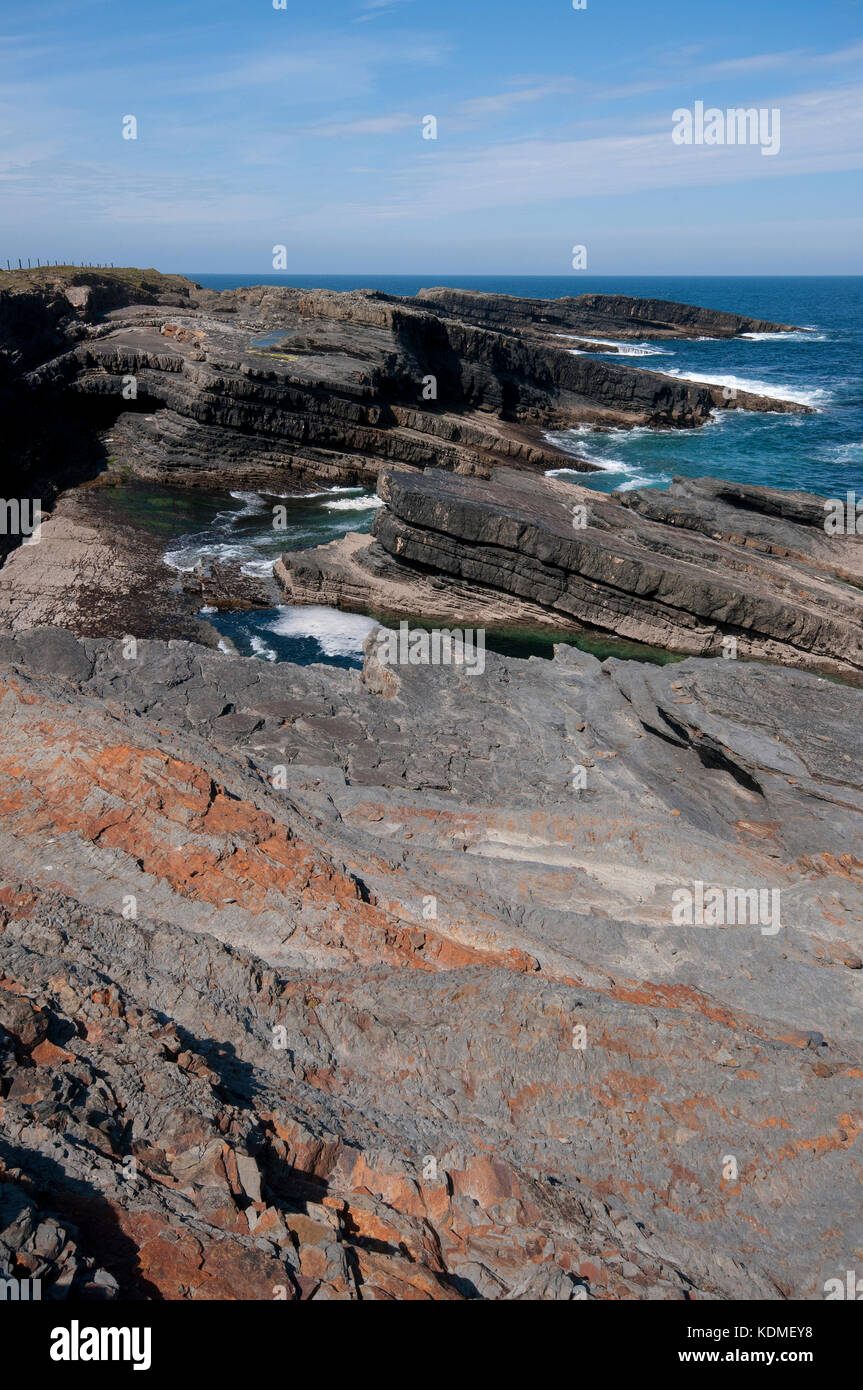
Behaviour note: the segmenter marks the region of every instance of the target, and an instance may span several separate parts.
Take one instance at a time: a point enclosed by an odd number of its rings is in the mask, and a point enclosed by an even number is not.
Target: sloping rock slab
[[[498,469],[489,482],[436,472],[384,471],[378,489],[387,506],[374,519],[375,543],[404,568],[511,596],[513,607],[528,602],[576,623],[685,654],[723,654],[723,638],[734,637],[738,655],[857,677],[863,670],[863,539],[824,535],[822,499],[764,489],[746,489],[711,480],[678,481],[668,494],[648,491],[609,497],[553,479],[528,479],[512,470]],[[314,564],[313,551],[303,560],[306,567]]]

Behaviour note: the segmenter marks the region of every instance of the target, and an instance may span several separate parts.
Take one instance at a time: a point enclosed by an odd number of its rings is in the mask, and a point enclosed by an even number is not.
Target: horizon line
[[[290,272],[245,272],[234,270],[230,271],[167,272],[190,278],[194,275],[250,275],[264,274],[264,278],[286,278],[291,275],[299,275],[308,278],[319,276],[326,278],[356,278],[362,274],[372,278],[424,278],[454,276],[461,278],[494,279],[508,276],[523,279],[567,279],[573,273],[503,271],[482,273],[454,271],[442,272],[412,272],[404,271],[310,272],[297,270]],[[719,273],[652,271],[648,272],[605,272],[585,275],[583,279],[622,278],[728,279],[733,278],[781,279],[836,279],[863,278],[863,271],[838,273],[794,272],[762,274],[758,272],[731,272]]]

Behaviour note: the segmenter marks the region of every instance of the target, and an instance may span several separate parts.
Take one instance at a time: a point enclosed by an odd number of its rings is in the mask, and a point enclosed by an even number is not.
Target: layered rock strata
[[[99,442],[90,465],[124,467],[138,476],[188,485],[254,485],[266,480],[372,483],[382,462],[486,475],[499,463],[541,472],[562,459],[544,431],[584,423],[691,427],[703,424],[716,408],[805,411],[806,406],[742,392],[729,401],[720,389],[566,351],[561,342],[539,342],[529,328],[541,302],[486,298],[480,316],[472,297],[444,290],[411,301],[367,290],[344,293],[263,287],[215,293],[177,277],[160,277],[154,272],[124,271],[0,277],[0,389],[4,410],[15,423],[10,442],[29,476],[56,476],[62,452],[49,424],[58,411]],[[613,334],[623,319],[643,331],[688,336],[715,323],[725,332],[762,328],[762,321],[670,304],[663,320],[652,303],[593,296],[574,314],[571,301],[547,301],[550,318]]]
[[[0,1191],[2,1220],[46,1225],[37,1266],[24,1237],[0,1230],[0,1250],[20,1249],[49,1286],[70,1265],[49,1252],[70,1235],[83,1281],[128,1298],[812,1298],[860,1257],[861,907],[863,695],[804,673],[696,659],[667,669],[595,659],[562,647],[553,662],[489,657],[482,677],[452,668],[382,667],[370,646],[363,673],[235,660],[185,644],[142,643],[133,661],[119,644],[45,629],[0,641],[3,736],[0,817]],[[674,925],[675,892],[702,882],[781,894],[780,925]]]
[[[341,602],[364,611],[430,618],[454,614],[475,622],[485,606],[496,621],[525,619],[525,605],[543,612],[545,625],[572,624],[685,654],[723,655],[723,639],[734,638],[736,654],[857,678],[863,673],[863,538],[826,534],[823,498],[707,479],[677,479],[667,491],[639,490],[608,496],[555,479],[530,479],[503,468],[488,481],[455,477],[432,469],[422,473],[388,470],[379,478],[379,493],[388,505],[376,515],[372,535],[284,556],[275,573],[292,602]]]
[[[731,338],[753,333],[799,331],[792,325],[775,323],[732,313],[667,301],[618,295],[586,294],[553,300],[535,299],[444,287],[420,289],[417,298],[422,304],[482,326],[500,328],[544,339],[556,334],[590,335],[623,340],[642,338],[654,339]],[[590,343],[576,343],[583,350]]]

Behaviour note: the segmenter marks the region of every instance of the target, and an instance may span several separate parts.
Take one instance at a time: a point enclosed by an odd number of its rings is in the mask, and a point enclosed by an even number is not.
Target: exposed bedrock
[[[6,413],[17,423],[13,445],[28,473],[49,473],[57,441],[47,441],[43,460],[35,447],[48,419],[67,416],[111,441],[107,456],[141,476],[181,483],[258,483],[273,477],[371,483],[381,462],[486,475],[501,462],[541,472],[564,458],[543,433],[581,423],[691,427],[703,424],[717,408],[806,412],[805,406],[741,392],[729,402],[720,389],[573,353],[528,331],[534,301],[503,300],[499,321],[489,306],[485,323],[471,322],[459,296],[433,304],[366,291],[344,293],[261,287],[216,293],[174,277],[131,271],[94,273],[25,281],[0,275],[0,388]],[[612,333],[624,308],[634,322],[639,302],[592,296],[586,323]],[[664,332],[687,336],[709,311],[668,305]],[[737,331],[760,321],[713,314]],[[640,331],[651,331],[653,305],[646,305]]]
[[[400,621],[408,618],[446,625],[551,630],[560,635],[568,626],[579,627],[549,609],[489,586],[404,563],[398,555],[392,555],[368,533],[351,533],[325,545],[283,554],[275,564],[274,578],[287,604],[319,604]]]
[[[502,621],[509,602],[511,620],[532,621],[526,606],[544,611],[546,624],[574,624],[686,654],[722,655],[724,638],[735,638],[737,655],[858,678],[863,670],[863,539],[825,534],[823,498],[707,479],[677,479],[668,491],[638,490],[610,497],[553,479],[529,479],[513,470],[499,469],[489,481],[456,477],[432,469],[422,473],[388,470],[379,478],[379,493],[388,505],[376,515],[371,538],[352,538],[282,557],[275,576],[294,602],[339,602],[371,612],[480,622],[486,604],[490,623]]]
[[[18,367],[26,370],[54,356],[87,333],[87,325],[95,323],[112,310],[132,304],[181,307],[192,307],[194,294],[201,288],[184,277],[143,270],[120,271],[113,274],[100,271],[58,267],[39,271],[0,272],[0,366],[8,371]]]
[[[121,644],[42,629],[0,640],[0,774],[0,1181],[0,1214],[48,1211],[81,1252],[82,1276],[126,1296],[185,1298],[306,1298],[813,1298],[861,1257],[860,1151],[863,694],[805,673],[700,659],[665,668],[606,662],[560,647],[553,661],[488,658],[482,676],[444,667],[381,667],[370,645],[363,673],[237,660],[184,643],[142,642],[133,660]],[[770,927],[673,924],[674,892],[701,882],[781,895]],[[46,1256],[45,1284],[60,1276]]]
[[[730,338],[754,332],[795,332],[794,325],[780,324],[732,313],[667,301],[644,299],[621,295],[589,294],[552,300],[534,299],[469,290],[436,287],[419,290],[418,301],[438,311],[444,310],[469,322],[545,338],[551,334],[563,332],[623,339],[647,338]]]

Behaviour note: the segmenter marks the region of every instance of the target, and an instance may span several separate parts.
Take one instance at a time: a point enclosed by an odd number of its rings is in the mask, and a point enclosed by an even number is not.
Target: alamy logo
[[[81,1326],[77,1320],[72,1320],[70,1327],[55,1327],[51,1333],[50,1357],[52,1361],[62,1362],[79,1361],[132,1361],[134,1371],[150,1369],[152,1332],[150,1328],[106,1327]]]
[[[24,544],[37,544],[41,537],[41,524],[42,516],[40,499],[0,499],[0,535],[10,535],[26,537]]]
[[[824,529],[828,535],[840,534],[845,535],[863,535],[863,499],[858,500],[854,491],[848,491],[844,499],[829,498],[823,504],[825,510]]]
[[[380,663],[388,665],[446,665],[463,666],[467,675],[483,674],[485,667],[485,629],[479,629],[410,629],[407,621],[401,621],[398,632],[385,630],[379,633],[377,639],[377,653]]]
[[[679,108],[672,113],[672,140],[679,145],[760,145],[762,156],[773,156],[780,152],[780,108],[730,108],[725,111],[714,107],[705,108],[703,101],[695,101],[693,109]]]
[[[20,1279],[14,1278],[0,1278],[0,1301],[40,1301],[42,1296],[41,1291],[41,1280]]]
[[[673,892],[672,921],[674,925],[722,926],[737,925],[759,925],[762,935],[775,936],[781,928],[780,913],[780,889],[705,886],[702,881],[695,881],[693,889],[681,888]]]
[[[857,1279],[855,1271],[846,1271],[844,1280],[840,1277],[829,1279],[824,1284],[825,1298],[829,1301],[843,1300],[858,1301],[863,1301],[863,1278]]]

